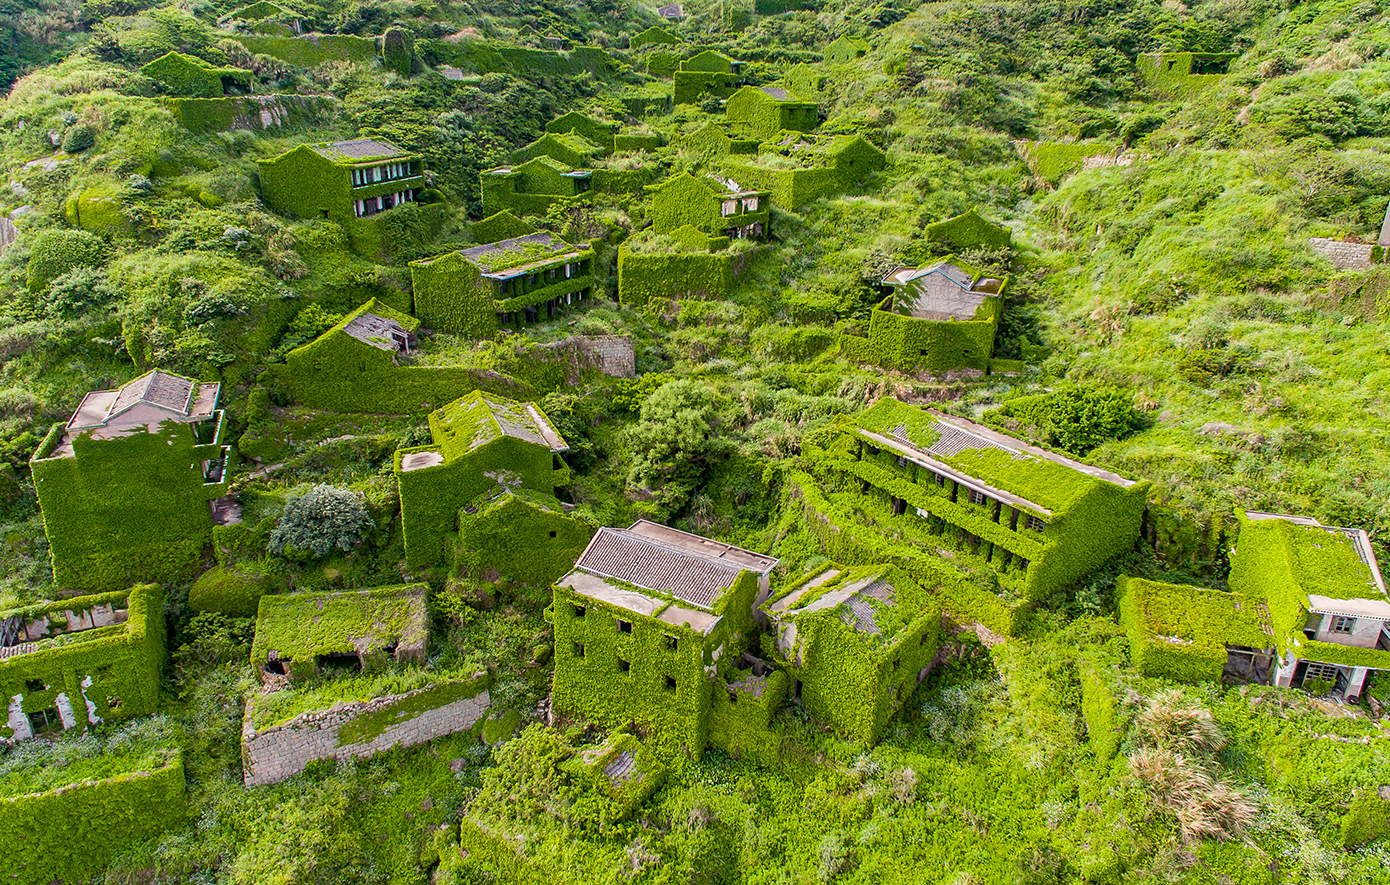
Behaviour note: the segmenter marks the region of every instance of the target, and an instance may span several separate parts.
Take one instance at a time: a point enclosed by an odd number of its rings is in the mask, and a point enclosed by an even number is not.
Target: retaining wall
[[[1325,256],[1340,270],[1363,270],[1371,267],[1373,245],[1360,243],[1346,242],[1323,238],[1310,238],[1309,245],[1317,252]]]
[[[248,704],[243,726],[242,747],[245,786],[257,786],[281,782],[303,771],[312,762],[323,759],[365,758],[397,746],[412,746],[472,728],[486,714],[491,700],[482,674],[470,682],[446,682],[407,693],[360,702],[340,704],[326,710],[305,713],[285,723],[257,731],[252,721],[252,704]],[[441,694],[440,705],[432,708],[427,693]]]

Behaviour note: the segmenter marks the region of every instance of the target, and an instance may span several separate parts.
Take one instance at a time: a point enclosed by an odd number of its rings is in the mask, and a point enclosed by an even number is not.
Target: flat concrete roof
[[[401,468],[403,472],[438,466],[444,463],[444,456],[439,451],[424,451],[410,453],[402,456]]]
[[[564,587],[597,601],[607,603],[632,612],[648,616],[654,616],[668,606],[667,601],[611,584],[600,577],[581,570],[574,570],[557,582],[559,586]]]

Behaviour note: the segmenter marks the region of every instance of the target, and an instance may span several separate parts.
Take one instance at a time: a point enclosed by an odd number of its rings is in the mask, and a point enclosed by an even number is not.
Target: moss
[[[1375,792],[1364,790],[1352,799],[1346,814],[1341,818],[1340,833],[1343,847],[1349,849],[1390,839],[1390,799],[1383,798]]]
[[[255,665],[266,661],[271,651],[277,652],[281,660],[288,660],[297,678],[313,674],[316,656],[335,654],[380,654],[383,648],[418,649],[422,655],[426,644],[427,618],[425,608],[426,585],[414,584],[355,591],[264,596],[259,600],[256,633],[251,652],[251,660]]]
[[[100,183],[75,190],[64,202],[64,215],[70,225],[98,234],[110,235],[122,232],[129,226],[122,210],[122,189],[112,183]]]
[[[189,607],[195,612],[215,612],[235,617],[256,617],[260,598],[266,591],[264,578],[258,574],[216,566],[199,577],[189,589],[188,600]]]
[[[376,710],[345,723],[338,732],[338,747],[369,743],[390,728],[416,718],[426,712],[446,706],[462,699],[475,697],[487,689],[487,677],[480,674],[475,680],[442,682],[431,687],[411,692]]]
[[[1120,619],[1129,637],[1131,662],[1141,674],[1187,682],[1219,681],[1227,661],[1226,645],[1242,645],[1254,648],[1267,648],[1273,639],[1264,633],[1258,611],[1260,600],[1241,594],[1125,577],[1118,584],[1117,602]]]
[[[44,230],[35,237],[31,246],[27,269],[27,286],[31,292],[43,292],[52,280],[78,267],[91,267],[100,265],[104,261],[106,252],[105,245],[101,239],[85,231],[61,230]]]

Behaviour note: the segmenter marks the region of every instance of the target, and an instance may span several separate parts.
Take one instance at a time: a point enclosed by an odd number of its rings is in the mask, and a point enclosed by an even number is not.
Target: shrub
[[[1130,392],[1119,388],[1085,387],[1073,384],[1064,386],[1051,393],[1012,400],[986,414],[986,421],[1037,437],[1045,443],[1082,456],[1104,442],[1121,439],[1145,428],[1148,423],[1143,413],[1136,409]]]
[[[1352,799],[1347,814],[1341,819],[1341,836],[1344,847],[1353,848],[1369,843],[1390,838],[1390,799],[1384,798],[1375,792],[1364,792]]]
[[[42,232],[35,239],[30,251],[27,285],[32,292],[41,292],[54,279],[78,267],[89,267],[101,264],[106,250],[100,237],[84,231],[55,229]]]
[[[288,500],[279,523],[271,534],[268,548],[271,552],[288,555],[297,552],[309,552],[321,558],[335,549],[350,550],[359,538],[374,526],[362,498],[348,490],[320,484],[303,493],[291,496]]]
[[[95,134],[91,128],[83,126],[69,128],[62,140],[61,147],[64,152],[70,153],[79,153],[91,147],[95,141]]]
[[[263,583],[258,575],[227,569],[217,566],[204,573],[189,589],[188,604],[193,611],[201,613],[210,612],[236,617],[252,617],[256,616],[259,599],[264,592]]]

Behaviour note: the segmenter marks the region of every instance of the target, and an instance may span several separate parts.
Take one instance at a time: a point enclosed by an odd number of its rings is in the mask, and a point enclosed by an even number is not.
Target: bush
[[[217,566],[204,573],[189,589],[188,605],[195,612],[202,613],[211,612],[236,617],[255,617],[264,587],[259,575],[250,574]]]
[[[271,534],[268,549],[274,553],[291,555],[297,552],[306,552],[322,557],[336,549],[348,551],[374,525],[360,496],[348,490],[320,484],[305,492],[291,496],[288,500],[279,523]]]
[[[83,126],[69,128],[62,140],[61,147],[64,152],[70,153],[79,153],[91,147],[95,141],[95,134],[91,128]]]
[[[1082,455],[1108,441],[1121,439],[1147,427],[1147,418],[1134,405],[1131,392],[1117,388],[1087,387],[1072,384],[1061,387],[1053,393],[1012,400],[984,415],[988,422],[1041,439],[1044,443],[1078,455]]]
[[[56,229],[42,232],[35,239],[30,251],[27,285],[32,292],[42,292],[52,280],[78,267],[89,267],[101,264],[105,255],[105,245],[99,237],[85,231]]]

